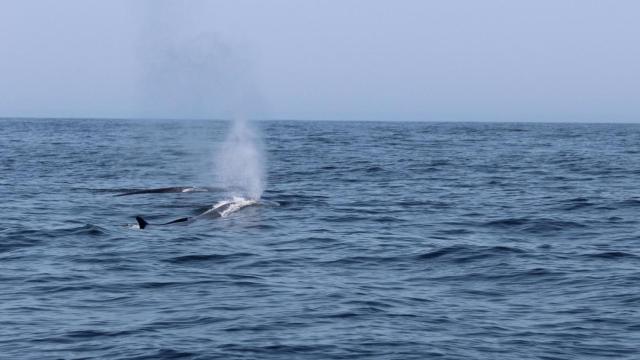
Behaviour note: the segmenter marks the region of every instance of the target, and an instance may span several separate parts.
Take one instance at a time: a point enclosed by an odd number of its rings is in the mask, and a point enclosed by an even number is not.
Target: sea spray
[[[259,200],[264,190],[264,178],[265,160],[262,149],[262,145],[257,133],[245,117],[238,116],[234,118],[230,131],[225,140],[221,145],[217,153],[216,165],[218,181],[227,191],[229,196],[240,197],[247,199]]]

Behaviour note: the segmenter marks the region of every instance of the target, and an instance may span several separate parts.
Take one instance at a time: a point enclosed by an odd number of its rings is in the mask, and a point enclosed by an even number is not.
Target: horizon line
[[[509,121],[499,120],[495,121],[487,120],[392,120],[359,119],[357,120],[351,119],[307,119],[285,118],[263,118],[251,119],[250,117],[249,121],[264,122],[293,122],[297,121],[302,122],[366,122],[389,123],[481,123],[514,124],[591,124],[614,125],[640,125],[640,122],[609,122],[587,121],[551,121],[545,120],[537,121],[533,120],[521,121]],[[233,118],[175,118],[169,117],[165,118],[135,117],[79,117],[75,116],[71,117],[49,116],[0,116],[0,121],[13,120],[74,120],[105,121],[109,120],[118,121],[203,121],[226,122],[233,121]]]

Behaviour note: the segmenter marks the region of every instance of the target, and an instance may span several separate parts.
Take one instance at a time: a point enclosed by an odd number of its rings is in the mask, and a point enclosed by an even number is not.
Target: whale
[[[220,201],[209,209],[196,216],[179,218],[165,223],[149,223],[141,216],[136,216],[137,228],[144,229],[150,226],[160,226],[191,222],[203,218],[214,218],[225,217],[234,212],[246,207],[258,204],[258,200],[234,197],[233,199]]]
[[[145,194],[166,193],[180,193],[203,192],[209,192],[217,190],[216,188],[206,187],[199,187],[189,186],[187,187],[169,187],[148,189],[132,190],[121,193],[113,195],[117,197],[135,195]]]
[[[160,225],[167,225],[177,223],[190,221],[193,217],[186,217],[178,219],[165,223],[156,224],[152,224],[148,223],[145,219],[140,216],[136,216],[136,218],[137,224],[139,229],[144,229],[149,225],[159,226]]]

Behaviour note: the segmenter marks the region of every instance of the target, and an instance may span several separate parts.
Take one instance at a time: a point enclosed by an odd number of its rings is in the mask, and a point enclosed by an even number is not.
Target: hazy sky
[[[0,0],[0,116],[219,118],[241,112],[253,118],[398,120],[563,121],[640,122],[640,1],[538,0],[429,1],[425,0],[210,0]]]

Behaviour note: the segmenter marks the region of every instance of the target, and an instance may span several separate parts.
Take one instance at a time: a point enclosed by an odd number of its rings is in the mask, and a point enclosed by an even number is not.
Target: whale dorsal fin
[[[136,216],[136,220],[138,223],[140,229],[144,229],[148,224],[142,217],[138,216]]]

